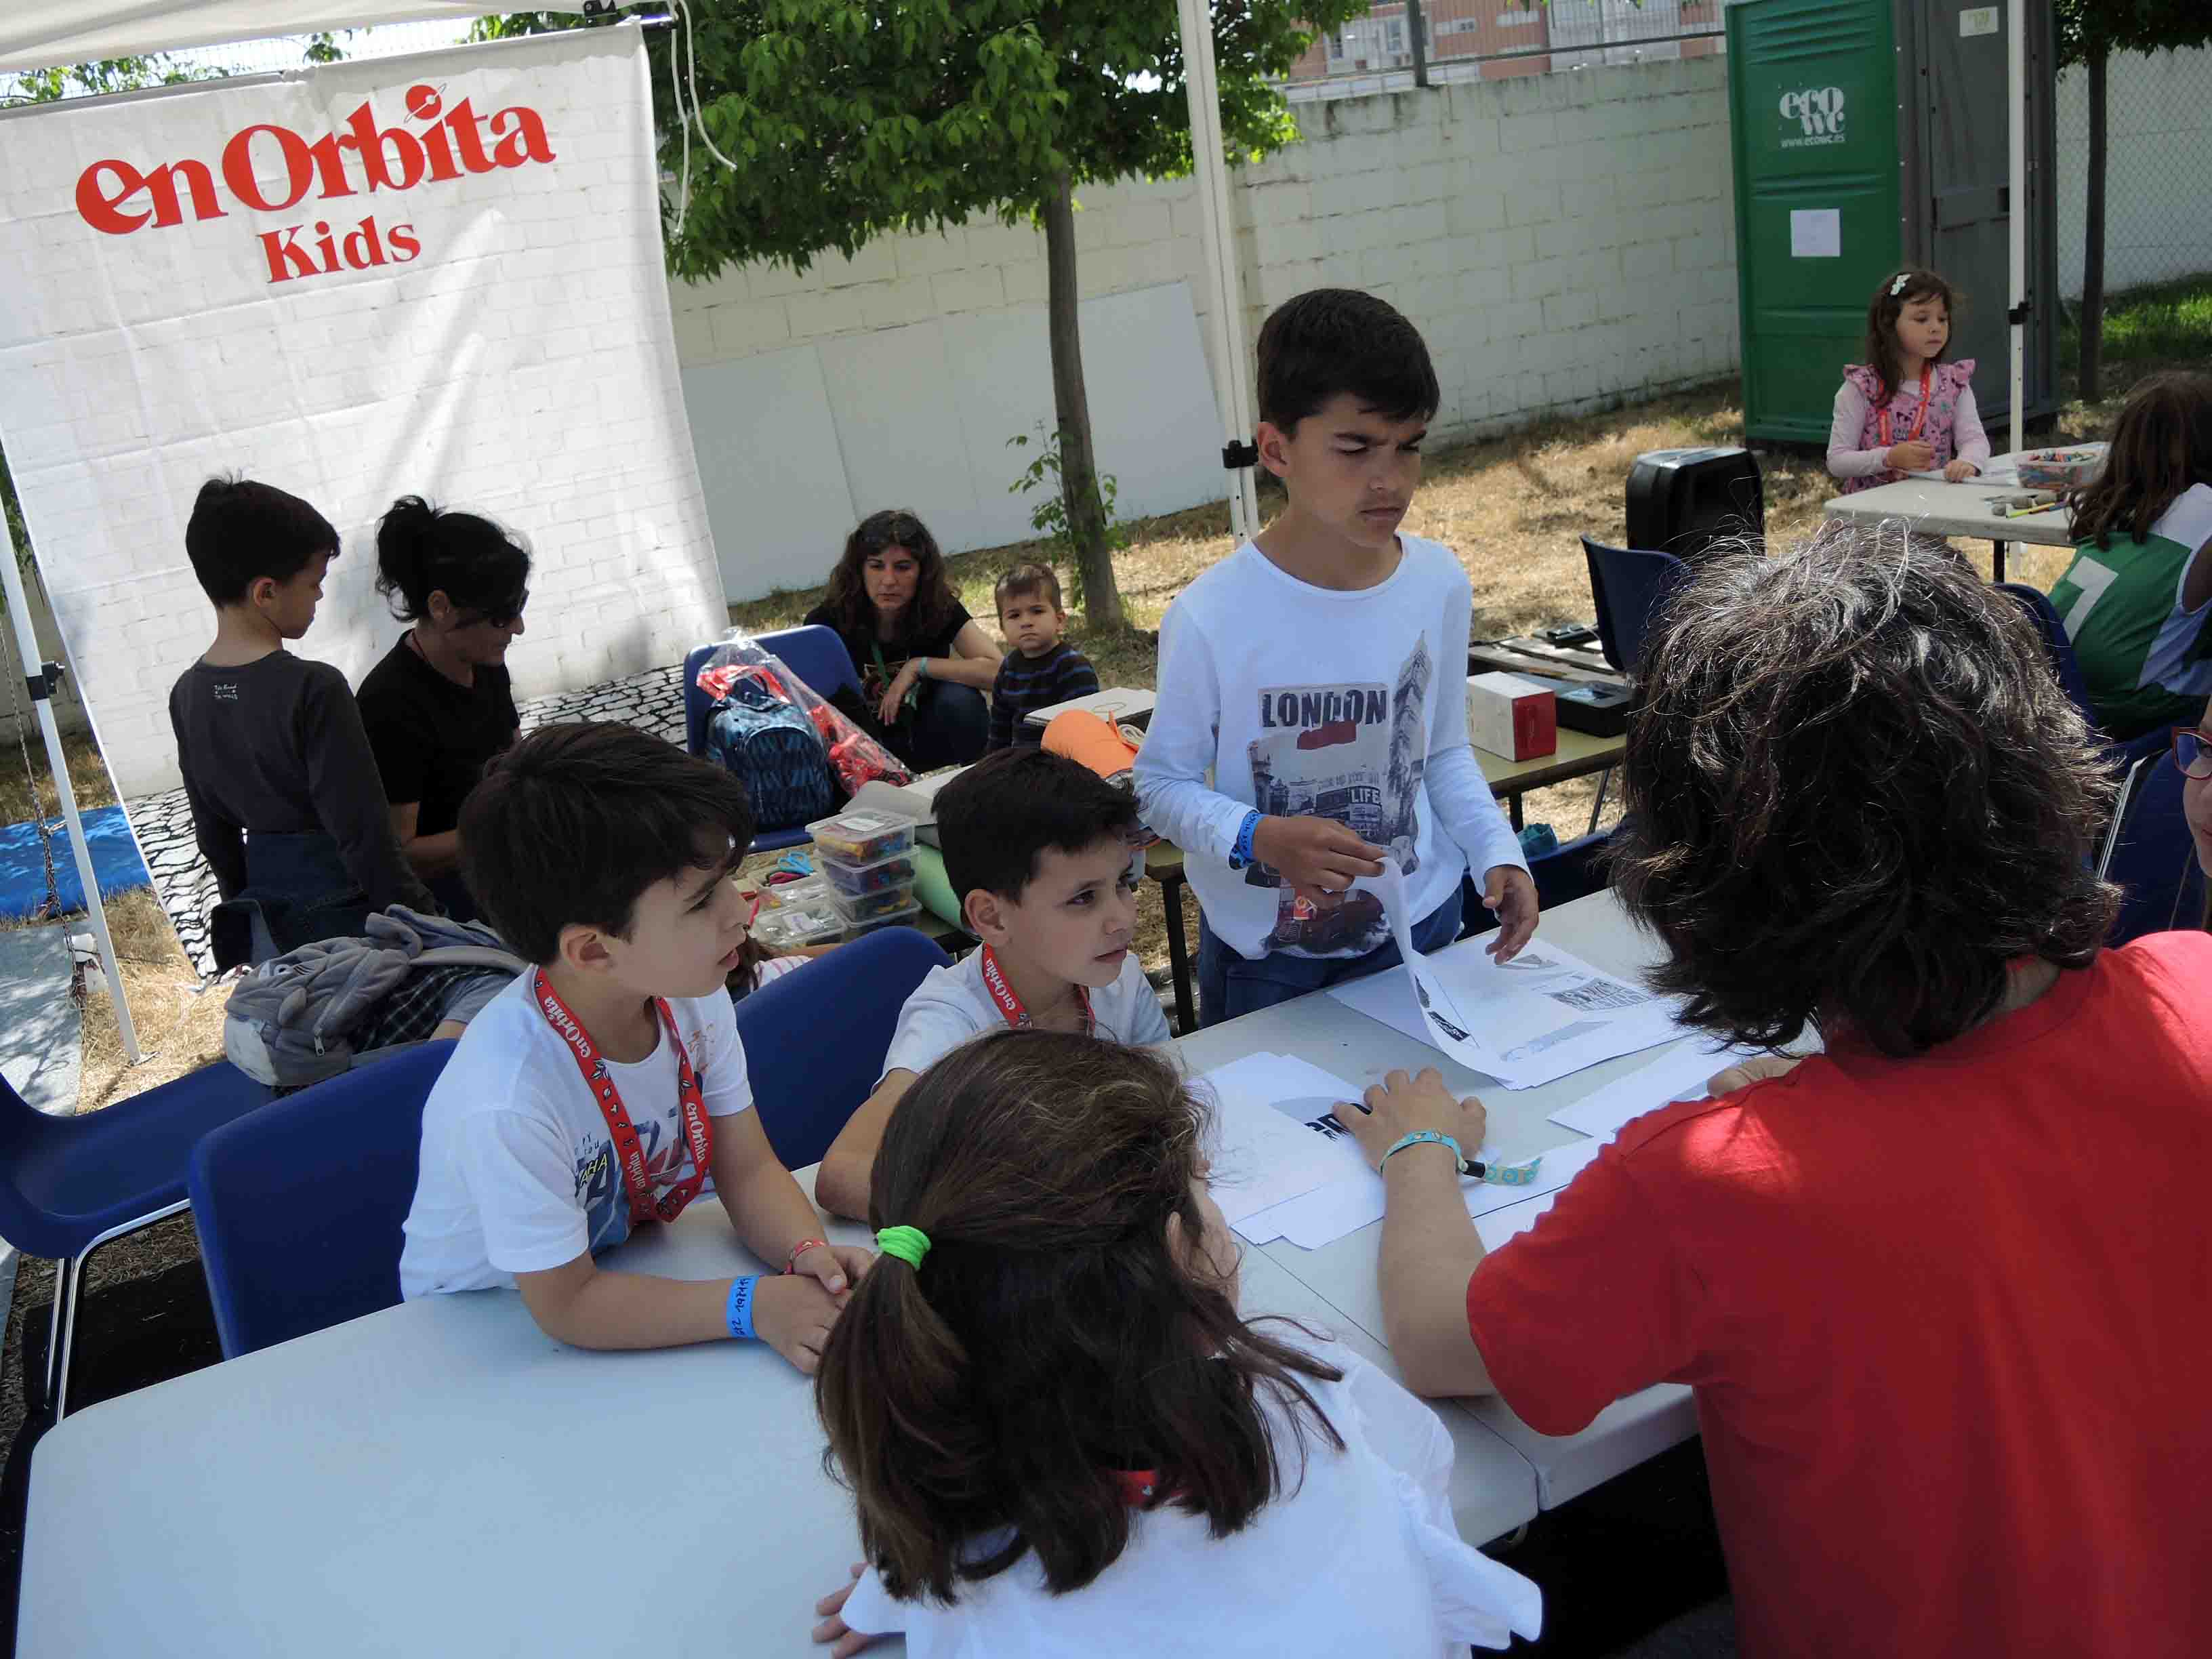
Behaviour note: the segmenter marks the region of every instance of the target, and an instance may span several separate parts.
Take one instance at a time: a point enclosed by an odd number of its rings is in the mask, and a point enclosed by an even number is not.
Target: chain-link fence
[[[2212,272],[2212,49],[2113,56],[2107,67],[2105,289],[2108,295],[2146,284]],[[2076,67],[2061,76],[2056,106],[2060,287],[2068,300],[2078,299],[2083,289],[2090,125],[2087,70]]]
[[[1319,39],[1293,70],[1285,92],[1292,103],[1410,88],[1423,72],[1430,84],[1525,75],[1705,55],[1723,50],[1722,0],[1378,0],[1368,14]],[[1425,64],[1416,69],[1414,35],[1417,21]]]

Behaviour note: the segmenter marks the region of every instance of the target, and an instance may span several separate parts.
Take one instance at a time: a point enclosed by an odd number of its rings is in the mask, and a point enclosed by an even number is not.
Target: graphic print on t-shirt
[[[629,1198],[611,1139],[602,1120],[576,1134],[574,1146],[575,1200],[586,1214],[587,1250],[595,1256],[627,1241],[630,1231]],[[683,1176],[688,1159],[685,1139],[678,1131],[672,1104],[655,1106],[631,1101],[626,1088],[623,1097],[638,1134],[649,1187],[655,1194]],[[704,1056],[704,1033],[696,1030],[684,1034],[685,1051],[692,1056]],[[603,1076],[607,1063],[603,1057],[593,1061],[594,1076]]]
[[[1417,807],[1425,769],[1428,721],[1426,700],[1435,672],[1425,640],[1421,638],[1400,668],[1394,687],[1375,683],[1266,688],[1259,692],[1258,734],[1249,745],[1255,807],[1266,815],[1317,817],[1344,823],[1370,843],[1390,849],[1409,877],[1417,867]],[[1324,910],[1297,896],[1273,867],[1255,863],[1244,872],[1247,884],[1278,889],[1278,918],[1265,948],[1302,955],[1364,954],[1388,939],[1389,928],[1378,896],[1363,889],[1352,891],[1338,907]]]

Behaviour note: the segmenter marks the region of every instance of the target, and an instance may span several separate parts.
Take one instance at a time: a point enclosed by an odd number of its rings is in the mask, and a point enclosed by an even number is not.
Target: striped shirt
[[[1039,658],[1030,659],[1014,650],[1004,657],[994,685],[988,750],[1011,747],[1017,742],[1036,744],[1042,735],[1036,728],[1024,728],[1024,715],[1032,711],[1098,692],[1101,689],[1096,671],[1086,657],[1061,641]]]

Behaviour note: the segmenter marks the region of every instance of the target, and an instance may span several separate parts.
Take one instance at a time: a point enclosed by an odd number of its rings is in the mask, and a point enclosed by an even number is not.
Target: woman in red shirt
[[[1487,1257],[1468,1219],[1449,1149],[1404,1136],[1435,1129],[1480,1144],[1482,1106],[1449,1100],[1435,1073],[1393,1079],[1344,1116],[1386,1179],[1382,1290],[1395,1357],[1420,1393],[1494,1393],[1540,1432],[1575,1433],[1613,1399],[1665,1379],[1692,1385],[1745,1655],[2182,1655],[2202,1652],[2212,1616],[2212,1530],[2195,1522],[2212,1461],[2212,1216],[2197,1178],[2212,1162],[2212,1026],[2202,1016],[2212,937],[2173,932],[2103,951],[2117,901],[2089,860],[2112,790],[2098,754],[2021,612],[1947,555],[1911,546],[1900,525],[1766,559],[1744,555],[1704,568],[1649,640],[1626,757],[1629,817],[1614,841],[1620,900],[1667,951],[1655,984],[1685,997],[1689,1025],[1768,1049],[1816,1029],[1825,1052],[1713,1098],[1664,1107],[1630,1123],[1528,1233]]]

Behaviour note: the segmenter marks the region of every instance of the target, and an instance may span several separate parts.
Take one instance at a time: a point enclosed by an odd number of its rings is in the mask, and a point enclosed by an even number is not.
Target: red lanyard
[[[1917,439],[1924,425],[1929,405],[1932,364],[1923,362],[1919,381],[1919,403],[1910,429],[1904,441],[1909,442]],[[1886,448],[1893,443],[1891,411],[1887,403],[1878,413],[1878,428],[1881,441]]]
[[[680,1118],[691,1164],[691,1173],[655,1198],[646,1170],[641,1139],[608,1070],[608,1063],[561,997],[538,969],[532,976],[532,994],[545,1019],[568,1045],[586,1085],[598,1104],[610,1133],[623,1175],[632,1223],[653,1219],[672,1223],[702,1191],[709,1171],[713,1132],[703,1103],[703,1091],[665,999],[654,999],[655,1010],[677,1055]]]
[[[1033,1022],[1023,1002],[1006,981],[990,946],[987,945],[982,949],[981,975],[988,993],[1010,1027],[1017,1030],[1031,1028]],[[1086,988],[1078,984],[1074,988],[1082,1012],[1085,1036],[1096,1036],[1096,1022]]]

